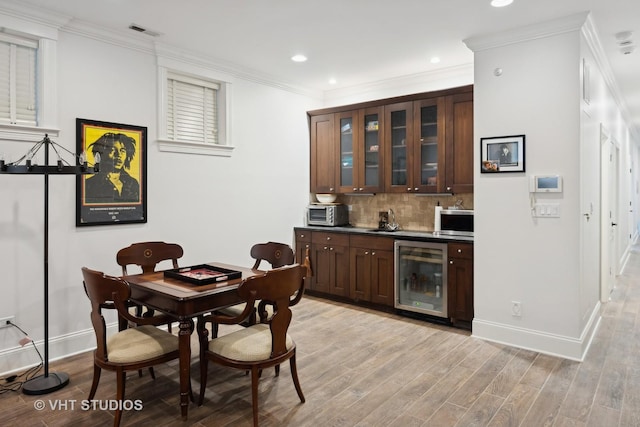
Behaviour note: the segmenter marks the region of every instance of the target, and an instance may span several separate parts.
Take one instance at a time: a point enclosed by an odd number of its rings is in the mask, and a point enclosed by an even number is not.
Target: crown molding
[[[57,40],[58,36],[58,30],[69,23],[72,17],[70,16],[47,10],[32,7],[16,1],[0,0],[0,27],[4,27],[8,29],[20,32],[27,32],[32,35]]]
[[[520,27],[512,30],[468,38],[462,41],[468,48],[475,52],[522,42],[537,39],[548,37],[573,31],[577,31],[581,29],[589,14],[588,12],[572,15],[538,24]]]

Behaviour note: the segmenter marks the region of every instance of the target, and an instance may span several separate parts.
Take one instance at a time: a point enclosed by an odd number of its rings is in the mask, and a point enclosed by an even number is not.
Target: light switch
[[[552,218],[556,217],[560,217],[560,208],[559,203],[536,203],[534,206],[533,216],[536,217]]]

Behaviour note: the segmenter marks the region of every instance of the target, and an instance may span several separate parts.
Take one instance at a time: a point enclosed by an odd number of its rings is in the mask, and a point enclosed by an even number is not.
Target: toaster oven
[[[342,204],[313,204],[308,206],[307,211],[307,225],[332,226],[339,226],[348,225],[349,221],[348,210],[347,206]]]

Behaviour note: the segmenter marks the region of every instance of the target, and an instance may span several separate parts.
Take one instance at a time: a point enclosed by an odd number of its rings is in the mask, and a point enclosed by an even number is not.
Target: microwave
[[[440,228],[439,233],[443,235],[474,236],[474,210],[458,209],[444,209],[439,211],[440,219]]]
[[[346,205],[340,204],[313,204],[308,206],[307,211],[307,225],[332,226],[337,226],[348,225],[349,221],[348,209]]]

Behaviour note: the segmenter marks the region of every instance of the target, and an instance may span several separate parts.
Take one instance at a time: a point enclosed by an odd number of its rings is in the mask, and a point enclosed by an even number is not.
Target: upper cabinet
[[[412,95],[310,112],[311,154],[311,192],[349,193],[353,194],[362,193],[473,193],[473,98],[472,85],[438,92]]]
[[[391,192],[429,193],[443,192],[441,188],[444,184],[444,161],[445,149],[444,145],[445,111],[444,97],[435,98],[389,105],[385,107],[385,119],[388,124],[386,135],[388,157],[385,190]]]
[[[382,108],[373,108],[350,111],[342,113],[336,113],[336,121],[339,127],[338,141],[339,151],[338,193],[370,193],[381,192],[383,188],[383,153],[380,149],[382,126]]]
[[[336,159],[334,114],[324,114],[310,117],[310,180],[311,192],[316,193],[337,193],[337,188],[335,176],[336,174]]]

